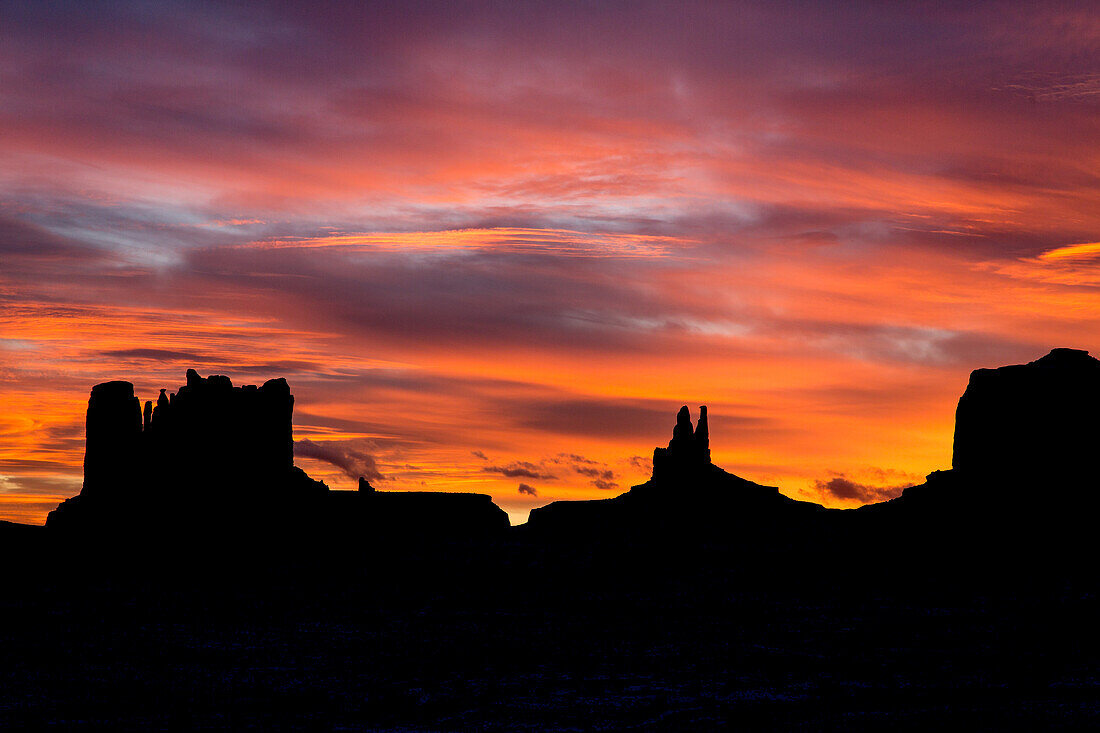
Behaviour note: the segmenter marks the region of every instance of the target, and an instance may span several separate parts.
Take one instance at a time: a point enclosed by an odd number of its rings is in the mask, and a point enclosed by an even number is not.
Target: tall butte
[[[952,466],[961,478],[1020,479],[1030,480],[1040,476],[1062,479],[1078,478],[1094,475],[1097,440],[1100,436],[1100,362],[1084,350],[1056,348],[1044,357],[1026,364],[974,370],[958,404],[954,440]]]
[[[285,379],[272,379],[260,386],[234,387],[228,377],[217,375],[204,378],[190,368],[186,374],[186,384],[170,395],[162,389],[155,405],[150,401],[142,407],[130,382],[116,381],[95,385],[88,401],[84,482],[80,495],[62,503],[47,519],[47,527],[134,526],[143,521],[159,528],[179,522],[209,523],[202,518],[217,514],[226,518],[256,511],[259,497],[317,495],[327,489],[293,465],[292,413],[294,400]]]

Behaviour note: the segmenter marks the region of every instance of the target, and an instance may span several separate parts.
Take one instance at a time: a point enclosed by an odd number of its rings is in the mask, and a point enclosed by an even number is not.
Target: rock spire
[[[689,475],[701,471],[712,465],[709,446],[709,431],[706,406],[700,406],[700,414],[698,424],[693,428],[689,409],[686,405],[681,407],[677,415],[677,421],[673,431],[673,437],[666,448],[659,447],[654,450],[653,465],[653,478],[658,479]]]

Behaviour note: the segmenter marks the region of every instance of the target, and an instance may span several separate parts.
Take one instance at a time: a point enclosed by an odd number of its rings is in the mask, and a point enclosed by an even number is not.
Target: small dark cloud
[[[473,456],[485,461],[489,460],[485,453],[479,450],[476,450],[471,452]]]
[[[628,463],[635,468],[642,471],[650,471],[652,468],[652,460],[653,459],[641,456],[632,456],[628,459]]]
[[[518,492],[522,494],[526,494],[534,497],[538,497],[538,492],[535,488],[528,484],[524,483],[520,483],[518,486]]]
[[[300,457],[309,457],[329,463],[339,468],[349,477],[355,479],[361,476],[369,480],[386,480],[377,467],[376,458],[370,454],[341,442],[334,441],[319,443],[305,439],[294,442],[294,455]]]
[[[850,480],[840,474],[826,481],[817,480],[814,488],[823,493],[842,500],[853,500],[865,503],[872,503],[884,501],[895,498],[901,494],[905,486],[876,486],[858,483]]]
[[[592,465],[596,465],[598,462],[583,456],[576,454],[559,453],[557,457],[553,460],[556,462],[570,461],[576,463]]]
[[[560,453],[549,461],[553,463],[567,466],[579,474],[606,482],[615,480],[615,473],[606,464],[575,453]]]
[[[514,478],[518,477],[535,479],[548,480],[557,478],[553,475],[545,472],[539,465],[523,461],[525,462],[515,462],[502,466],[486,466],[482,468],[483,471],[491,473],[498,473],[508,477]]]
[[[581,466],[573,466],[574,470],[578,473],[593,478],[602,479],[606,481],[612,480],[615,478],[613,470],[609,469],[600,469],[595,467]]]
[[[566,465],[578,474],[592,479],[591,484],[597,488],[604,490],[618,489],[619,485],[615,481],[616,476],[614,470],[610,468],[604,463],[573,453],[560,453],[551,461],[557,464]]]

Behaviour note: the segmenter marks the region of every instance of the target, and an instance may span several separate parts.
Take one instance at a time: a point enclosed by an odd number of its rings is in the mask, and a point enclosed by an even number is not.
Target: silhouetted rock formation
[[[1065,545],[1064,537],[1081,537],[1090,532],[1097,501],[1092,456],[1098,433],[1094,417],[1100,404],[1100,362],[1083,351],[1058,349],[1030,364],[975,371],[958,407],[952,470],[933,472],[924,484],[906,489],[898,499],[844,512],[783,496],[776,487],[763,486],[725,472],[711,462],[706,406],[693,427],[687,405],[679,410],[670,443],[654,450],[651,479],[612,499],[556,502],[534,510],[522,535],[576,540],[578,536],[620,538],[627,534],[644,543],[669,534],[692,542],[765,543],[807,553],[816,544],[853,549],[860,543],[934,542],[941,549],[993,538],[1027,547]],[[48,518],[48,527],[108,532],[143,527],[154,534],[166,528],[195,534],[265,528],[280,532],[379,537],[475,536],[504,530],[508,517],[485,495],[378,492],[362,477],[357,491],[334,492],[293,465],[292,419],[293,399],[285,379],[270,380],[261,386],[234,387],[226,376],[203,377],[188,369],[186,385],[173,394],[162,390],[155,404],[141,404],[127,381],[96,385],[89,400],[84,485],[80,495],[61,504]]]
[[[126,528],[148,523],[163,529],[175,524],[186,524],[194,528],[223,520],[233,522],[261,510],[264,499],[322,493],[327,489],[293,466],[291,434],[293,399],[285,379],[270,380],[262,386],[233,387],[229,377],[213,376],[205,380],[193,370],[187,370],[187,384],[169,397],[162,388],[155,407],[148,401],[143,410],[131,383],[116,381],[94,386],[89,401],[86,434],[85,481],[80,495],[61,504],[47,518],[47,527]]]
[[[1100,361],[1081,350],[1058,348],[1038,360],[1026,364],[973,371],[957,410],[952,464],[955,471],[989,478],[1051,476],[1084,476],[1095,472],[1095,454],[1098,436],[1097,416],[1100,412]]]
[[[84,463],[85,482],[82,493],[91,499],[114,494],[129,497],[135,490],[140,480],[143,432],[140,405],[130,382],[113,381],[93,386],[89,401],[86,425],[86,453]]]
[[[294,399],[285,379],[272,379],[259,386],[234,387],[227,376],[213,375],[205,379],[189,368],[185,385],[170,395],[162,388],[155,406],[147,401],[143,410],[131,383],[118,381],[96,385],[91,392],[87,416],[85,478],[81,494],[62,503],[47,517],[48,528],[89,532],[222,534],[271,530],[315,533],[338,522],[345,531],[363,530],[369,524],[373,533],[415,533],[418,525],[437,533],[461,534],[507,528],[507,515],[486,496],[418,492],[379,494],[362,478],[357,492],[331,492],[324,483],[313,480],[293,464],[292,418]],[[364,526],[349,526],[349,516]]]
[[[1100,362],[1080,350],[1060,348],[1029,364],[974,370],[957,407],[952,470],[931,472],[925,483],[905,489],[899,498],[846,512],[863,518],[859,531],[865,536],[926,543],[925,551],[938,548],[942,552],[984,553],[995,547],[1000,562],[1035,562],[1037,558],[1056,558],[1062,566],[1091,561],[1091,543],[1098,504],[1094,457],[1100,429],[1095,417],[1100,401]]]
[[[688,406],[682,406],[678,413],[672,439],[667,448],[655,447],[652,476],[649,481],[611,499],[584,501],[560,501],[532,510],[526,531],[537,536],[571,538],[583,533],[590,535],[605,534],[616,538],[626,534],[651,541],[658,535],[677,535],[703,532],[696,539],[708,540],[732,534],[739,536],[766,530],[781,532],[790,529],[776,526],[782,518],[799,524],[806,515],[833,511],[815,504],[793,500],[780,494],[778,488],[763,486],[728,473],[711,463],[707,407],[701,405],[698,425],[693,429]]]
[[[426,538],[436,540],[470,539],[499,537],[511,527],[507,513],[494,504],[491,496],[485,494],[433,492],[383,492],[372,489],[353,491],[331,491],[326,498],[323,517],[319,517],[329,531],[345,537],[358,544],[384,538]]]
[[[655,479],[699,473],[707,470],[711,465],[709,443],[709,432],[706,406],[701,406],[698,427],[693,431],[689,408],[683,405],[677,415],[677,421],[673,431],[673,437],[666,448],[655,447],[653,458],[653,475]]]
[[[1049,461],[1021,433],[1044,436],[1033,417],[1066,438],[1069,422],[1090,437],[1096,430],[1075,403],[1045,404],[1039,395],[1091,395],[1080,356],[1057,355],[997,376],[976,372],[961,406],[956,470],[937,472],[896,500],[856,510],[826,510],[726,473],[710,462],[705,412],[695,427],[682,409],[669,447],[655,450],[653,477],[620,496],[594,502],[558,502],[533,512],[530,524],[502,537],[507,518],[486,495],[377,492],[364,478],[356,491],[324,491],[287,469],[284,424],[269,427],[269,441],[246,459],[272,485],[230,468],[241,487],[210,474],[237,453],[183,433],[215,418],[239,427],[253,419],[227,409],[238,398],[226,381],[189,375],[187,386],[140,412],[130,384],[98,384],[88,405],[88,478],[81,496],[64,504],[47,529],[0,523],[5,591],[0,597],[0,729],[72,728],[85,721],[110,729],[235,727],[409,730],[563,730],[590,727],[640,730],[949,728],[1091,730],[1100,721],[1094,514],[1081,508],[1095,482],[1053,483],[1038,475]],[[238,410],[254,410],[261,399],[289,422],[290,395],[277,383],[267,397],[242,390]],[[213,542],[219,515],[231,529],[265,526],[236,547]],[[1032,476],[1030,502],[1004,491],[1021,483],[1005,461]],[[113,531],[147,527],[147,536],[124,535],[112,553],[99,551]],[[1023,421],[1004,403],[1032,405]],[[1069,454],[1066,464],[1083,469],[1089,458]],[[441,547],[432,537],[459,538]],[[241,444],[227,427],[221,437]]]
[[[680,409],[669,447],[654,449],[652,479],[611,500],[561,501],[532,511],[527,532],[542,537],[574,537],[579,533],[629,535],[650,542],[654,533],[670,533],[695,542],[721,542],[745,547],[762,542],[785,545],[793,554],[814,553],[826,545],[833,553],[859,552],[862,546],[893,546],[893,561],[959,562],[959,553],[989,546],[1033,556],[1065,551],[1065,561],[1080,560],[1082,543],[1091,533],[1097,506],[1097,480],[1092,462],[1100,431],[1095,415],[1100,407],[1100,361],[1079,350],[1055,349],[1047,356],[1025,365],[976,370],[958,405],[953,470],[932,472],[924,484],[905,489],[897,499],[852,510],[834,510],[784,497],[775,487],[764,487],[725,472],[710,462],[705,407],[693,431],[687,406]]]

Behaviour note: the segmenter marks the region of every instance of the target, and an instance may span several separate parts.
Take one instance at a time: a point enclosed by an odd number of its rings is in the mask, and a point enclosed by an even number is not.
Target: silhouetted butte
[[[498,534],[508,527],[507,515],[486,495],[421,492],[376,492],[362,479],[358,491],[331,491],[323,482],[315,481],[293,463],[292,417],[294,398],[285,379],[272,379],[259,386],[234,387],[228,377],[216,375],[204,378],[190,368],[184,385],[172,394],[162,389],[155,405],[150,401],[142,407],[130,382],[116,381],[96,385],[91,392],[87,415],[85,478],[81,493],[59,505],[47,518],[48,529],[65,534],[96,535],[103,539],[141,534],[149,541],[185,534],[201,542],[260,533],[294,542],[363,542],[380,538],[476,536]]]
[[[560,501],[532,510],[526,532],[537,538],[563,540],[583,536],[589,539],[600,535],[635,542],[660,544],[667,537],[681,537],[689,541],[740,540],[766,532],[785,533],[801,527],[808,516],[830,511],[815,504],[794,500],[780,494],[778,488],[763,486],[726,472],[711,462],[707,408],[701,405],[698,424],[693,429],[689,408],[683,405],[678,412],[672,438],[666,447],[654,448],[652,476],[649,480],[614,498],[588,501]]]

